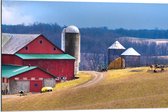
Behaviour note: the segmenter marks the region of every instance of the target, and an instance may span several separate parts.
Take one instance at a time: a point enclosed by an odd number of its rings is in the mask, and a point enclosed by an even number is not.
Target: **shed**
[[[123,53],[125,49],[125,48],[119,41],[115,41],[108,49],[108,64],[109,64],[117,58],[120,57],[121,53]]]
[[[126,67],[136,67],[140,66],[140,56],[141,56],[136,50],[132,48],[129,48],[121,54],[121,57],[125,59],[125,63]]]
[[[11,94],[18,93],[18,91],[22,90],[26,92],[40,92],[42,87],[47,86],[49,86],[54,87],[56,82],[55,80],[56,78],[55,76],[40,68],[36,66],[22,66],[6,65],[2,65],[2,93],[7,93]]]

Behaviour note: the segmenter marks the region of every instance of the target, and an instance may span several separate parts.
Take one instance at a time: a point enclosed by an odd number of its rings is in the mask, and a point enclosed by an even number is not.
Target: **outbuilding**
[[[2,65],[2,94],[11,94],[18,93],[18,91],[33,92],[40,92],[42,87],[47,86],[54,87],[56,83],[55,78],[56,80],[56,77],[48,72],[36,66],[22,66],[6,65]]]
[[[121,56],[125,61],[125,67],[136,67],[140,66],[140,56],[141,56],[136,50],[132,48],[129,48],[121,54]]]
[[[115,41],[108,49],[108,65],[117,58],[121,56],[121,52],[122,54],[125,50],[125,48],[119,41]]]

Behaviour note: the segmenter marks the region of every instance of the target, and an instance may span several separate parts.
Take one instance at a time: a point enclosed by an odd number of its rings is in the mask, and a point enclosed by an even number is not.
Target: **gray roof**
[[[116,41],[107,49],[124,49],[126,48],[119,43],[121,42]]]
[[[21,49],[31,42],[39,36],[41,35],[39,34],[16,34],[2,33],[2,54],[14,54]]]
[[[140,56],[140,55],[137,51],[132,48],[129,48],[120,55],[125,56],[123,55],[127,56],[125,55],[130,56]]]
[[[9,40],[10,39],[12,38],[7,34],[3,35],[2,36],[2,48]]]

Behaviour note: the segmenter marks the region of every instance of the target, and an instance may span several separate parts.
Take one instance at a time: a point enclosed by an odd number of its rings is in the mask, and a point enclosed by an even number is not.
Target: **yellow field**
[[[90,80],[91,80],[92,76],[90,74],[82,72],[81,72],[75,77],[78,77],[78,79],[73,80],[60,83],[56,84],[56,88],[55,86],[54,90],[58,90],[63,89],[74,87],[81,84],[85,83]]]
[[[75,109],[103,109],[126,108],[161,108],[168,107],[168,71],[161,72],[157,73],[153,73],[152,71],[148,71],[149,68],[143,67],[138,68],[131,68],[119,70],[111,70],[106,73],[104,79],[100,83],[90,87],[74,89],[71,86],[66,88],[59,91],[54,91],[50,93],[39,94],[29,95],[24,97],[10,98],[6,98],[2,100],[2,109],[5,110],[52,110]]]

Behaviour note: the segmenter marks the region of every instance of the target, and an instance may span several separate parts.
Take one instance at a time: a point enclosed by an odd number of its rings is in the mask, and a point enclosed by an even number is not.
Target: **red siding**
[[[38,66],[44,69],[54,75],[59,77],[63,76],[67,77],[67,80],[70,80],[74,78],[74,60],[24,60],[24,65],[28,65],[30,64],[32,66]]]
[[[40,36],[27,45],[27,49],[28,48],[26,51],[25,47],[18,51],[17,53],[24,53],[22,54],[26,53],[33,54],[38,54],[36,53],[41,54],[62,54],[63,52],[63,51],[59,49],[59,48],[54,45],[44,37],[42,36]],[[39,42],[42,41],[42,43]],[[53,49],[56,48],[56,50]]]
[[[10,79],[2,77],[2,83],[8,83],[8,80]]]
[[[34,80],[36,81],[30,81],[30,92],[40,92],[42,87],[43,87],[42,84],[43,86],[43,82],[39,80]]]
[[[23,65],[23,63],[22,59],[21,59],[18,57],[14,55],[2,54],[2,64],[8,64],[19,65]]]
[[[38,68],[31,70],[23,73],[10,78],[10,80],[14,80],[15,78],[19,78],[19,80],[23,80],[21,79],[26,78],[29,80],[33,77],[36,79],[34,80],[39,80],[39,78],[52,78],[54,77],[49,74],[43,71]]]
[[[4,83],[5,82],[5,78],[3,76],[2,78],[2,83]]]
[[[18,80],[26,80],[23,78],[27,78],[25,79],[30,81],[30,92],[40,92],[42,87],[43,87],[43,81],[38,79],[41,78],[55,78],[53,76],[43,71],[38,68],[31,70],[27,72],[25,72],[23,73],[10,78],[9,81],[11,80],[15,80],[15,78],[18,78]],[[32,80],[33,77],[34,80]]]

